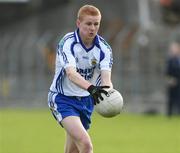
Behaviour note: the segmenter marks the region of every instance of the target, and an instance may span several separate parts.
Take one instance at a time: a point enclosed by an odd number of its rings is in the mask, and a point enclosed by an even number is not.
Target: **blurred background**
[[[101,10],[103,17],[99,34],[103,36],[112,47],[114,56],[114,63],[112,73],[113,86],[120,91],[124,98],[125,106],[124,110],[128,112],[143,113],[148,112],[165,114],[167,99],[166,90],[165,61],[167,57],[168,47],[169,43],[178,36],[180,19],[180,0],[113,0],[109,1],[105,0],[91,0],[87,1],[83,0],[0,0],[0,108],[47,108],[47,95],[54,73],[54,62],[56,50],[56,46],[61,37],[65,34],[76,29],[75,21],[77,12],[80,6],[87,4],[92,4],[96,6]]]

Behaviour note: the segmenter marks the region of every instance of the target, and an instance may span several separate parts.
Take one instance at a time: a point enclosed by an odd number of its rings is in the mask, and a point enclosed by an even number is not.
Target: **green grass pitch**
[[[112,118],[104,118],[94,112],[92,119],[93,123],[89,132],[91,136],[93,142],[94,148],[94,153],[180,153],[180,117],[176,117],[168,118],[162,115],[150,116],[147,115],[129,114],[124,113],[116,117]],[[15,110],[10,109],[6,110],[0,110],[0,153],[63,153],[64,140],[65,136],[64,130],[58,125],[48,110]]]

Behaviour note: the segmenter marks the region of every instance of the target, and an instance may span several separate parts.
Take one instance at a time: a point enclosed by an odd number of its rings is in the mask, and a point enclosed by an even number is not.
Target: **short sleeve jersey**
[[[72,32],[65,35],[60,41],[58,45],[57,50],[55,68],[55,73],[53,81],[50,87],[50,91],[51,91],[63,94],[67,96],[81,96],[79,97],[87,96],[90,94],[85,90],[81,88],[70,80],[69,79],[66,74],[65,69],[70,66],[76,68],[76,71],[86,80],[97,86],[101,84],[101,71],[104,70],[111,71],[113,62],[112,51],[110,47],[106,41],[101,37],[97,34],[95,38],[93,44],[90,48],[86,48],[82,42],[82,41],[79,35],[79,31],[78,29],[74,32]]]

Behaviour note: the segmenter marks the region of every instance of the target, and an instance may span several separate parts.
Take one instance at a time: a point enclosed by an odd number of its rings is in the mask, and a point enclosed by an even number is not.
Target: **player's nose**
[[[90,27],[91,30],[95,30],[95,26],[92,24]]]

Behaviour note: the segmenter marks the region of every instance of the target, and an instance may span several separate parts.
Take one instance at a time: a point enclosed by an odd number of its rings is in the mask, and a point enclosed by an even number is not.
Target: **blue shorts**
[[[94,108],[93,99],[91,96],[81,97],[76,97],[66,96],[58,93],[50,92],[48,94],[48,103],[49,107],[51,110],[53,115],[58,122],[62,125],[61,122],[65,117],[72,116],[76,116],[80,117],[80,119],[83,125],[86,130],[89,129],[91,121],[91,116]]]

